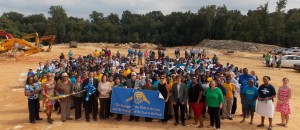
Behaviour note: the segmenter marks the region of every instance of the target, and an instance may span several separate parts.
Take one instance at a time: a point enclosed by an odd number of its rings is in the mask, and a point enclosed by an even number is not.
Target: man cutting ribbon
[[[98,101],[99,92],[95,90],[98,85],[98,80],[92,77],[94,76],[93,72],[89,72],[88,78],[84,80],[82,86],[85,91],[86,89],[86,92],[84,92],[84,97],[86,97],[85,101],[84,99],[85,106],[86,104],[85,111],[86,121],[89,122],[90,122],[90,114],[92,110],[93,121],[97,121],[98,105]]]

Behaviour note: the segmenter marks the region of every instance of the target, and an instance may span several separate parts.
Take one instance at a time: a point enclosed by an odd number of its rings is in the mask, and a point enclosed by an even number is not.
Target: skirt
[[[272,100],[269,100],[265,101],[258,101],[257,106],[257,113],[258,115],[270,118],[272,118],[274,114],[274,105]]]

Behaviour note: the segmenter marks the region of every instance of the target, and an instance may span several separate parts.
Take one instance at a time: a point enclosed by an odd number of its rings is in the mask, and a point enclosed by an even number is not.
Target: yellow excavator
[[[32,45],[32,43],[25,41],[27,40],[16,38],[12,38],[14,39],[6,39],[2,40],[1,44],[0,45],[0,52],[4,52],[7,51],[12,50],[14,49],[16,44],[22,45],[29,48],[29,49],[24,51],[24,53],[30,55],[30,54],[34,54],[40,52],[40,48],[36,46]]]
[[[39,40],[39,34],[38,33],[35,33],[27,35],[21,37],[21,39],[28,39],[35,38],[35,46],[39,46],[40,41]]]
[[[21,39],[17,38],[15,38],[10,34],[4,31],[5,30],[0,30],[0,37],[2,37],[3,38],[1,42],[0,43],[0,52],[6,52],[15,49],[17,49],[17,46],[15,45],[19,45],[27,47],[28,48],[24,50],[24,53],[29,55],[32,54],[39,53],[37,52],[43,51],[42,47],[40,44],[40,42],[46,40],[50,40],[49,46],[47,50],[47,52],[50,52],[52,47],[52,45],[54,42],[56,37],[55,35],[43,36],[39,38],[38,33],[35,33],[23,36]],[[35,44],[33,44],[25,40],[25,39],[29,39],[31,38],[35,38]]]

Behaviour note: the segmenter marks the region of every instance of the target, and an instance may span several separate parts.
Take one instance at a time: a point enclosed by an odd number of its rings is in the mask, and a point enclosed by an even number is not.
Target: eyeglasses
[[[52,76],[48,76],[46,77],[50,77]]]

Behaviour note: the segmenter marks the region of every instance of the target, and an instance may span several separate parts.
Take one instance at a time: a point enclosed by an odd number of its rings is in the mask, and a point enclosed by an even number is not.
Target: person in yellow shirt
[[[166,79],[168,91],[169,91],[169,99],[168,97],[169,101],[168,99],[169,105],[168,109],[169,107],[169,117],[170,117],[174,114],[173,105],[172,99],[171,96],[172,89],[173,83],[171,81],[171,77],[168,76]]]
[[[171,77],[167,77],[166,80],[168,89],[170,93],[169,93],[171,96],[171,93],[173,82],[171,82]]]
[[[175,84],[177,82],[176,79],[176,74],[172,74],[171,77],[171,81],[169,81],[173,84]]]
[[[224,89],[225,87],[226,93],[225,98],[223,106],[223,115],[230,120],[232,120],[231,109],[232,109],[233,99],[235,88],[234,84],[232,83],[231,82],[231,76],[229,75],[227,76],[226,77],[226,83],[223,84]]]
[[[98,69],[96,73],[95,78],[99,80],[100,81],[101,81],[103,74],[102,75],[102,70],[100,69]]]
[[[123,75],[126,77],[131,73],[131,70],[130,70],[128,65],[125,65],[125,67]]]
[[[100,53],[101,56],[105,56],[105,52],[103,48],[102,51]]]
[[[100,54],[98,50],[95,50],[94,55],[93,53],[94,57],[99,57]]]
[[[42,83],[40,84],[44,84],[46,82],[47,78],[47,74],[45,73],[44,73],[43,74],[39,81]]]

